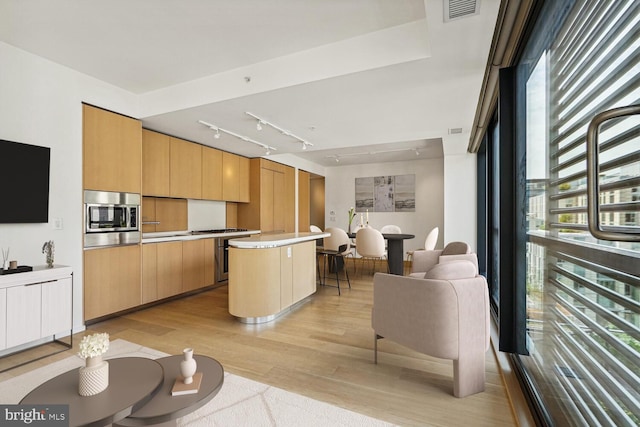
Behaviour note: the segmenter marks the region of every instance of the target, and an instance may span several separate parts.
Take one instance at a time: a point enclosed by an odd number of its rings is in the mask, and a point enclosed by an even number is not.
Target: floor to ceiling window
[[[517,149],[513,158],[515,188],[513,198],[489,191],[488,197],[513,205],[513,212],[523,212],[521,222],[515,213],[514,227],[524,228],[523,238],[513,237],[523,247],[521,260],[516,249],[512,254],[499,253],[500,264],[510,259],[514,265],[525,267],[514,278],[525,282],[523,287],[503,282],[494,286],[527,293],[523,335],[527,348],[518,357],[530,387],[538,402],[542,419],[554,425],[640,425],[640,242],[629,241],[625,238],[601,240],[591,234],[588,227],[587,128],[596,114],[619,107],[640,104],[640,2],[636,0],[557,0],[544,2],[515,66],[514,108],[518,109],[514,142],[500,134],[500,144],[519,144],[525,160],[519,163]],[[603,229],[625,236],[640,236],[640,113],[605,122],[598,130],[598,183],[599,219]],[[493,230],[487,229],[488,241],[492,239]],[[488,144],[486,158],[493,158]],[[518,180],[518,169],[525,178]]]

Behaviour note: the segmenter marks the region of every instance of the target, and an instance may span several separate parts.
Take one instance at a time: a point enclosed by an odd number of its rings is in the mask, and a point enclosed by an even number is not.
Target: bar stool
[[[338,250],[333,250],[324,248],[320,249],[319,247],[315,253],[323,255],[323,265],[320,283],[323,286],[337,287],[338,291],[338,295],[341,295],[340,281],[339,274],[340,269],[344,268],[345,276],[349,287],[351,289],[350,280],[344,259],[345,253],[348,253],[348,244],[343,244],[338,247]],[[326,285],[327,275],[326,276],[327,263],[329,266],[329,273],[333,272],[335,274],[335,278],[328,278],[336,281],[336,285]]]

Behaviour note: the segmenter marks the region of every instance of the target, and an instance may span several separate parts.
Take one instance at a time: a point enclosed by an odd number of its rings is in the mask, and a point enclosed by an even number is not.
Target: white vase
[[[79,368],[79,394],[82,396],[90,396],[95,395],[103,391],[108,387],[109,379],[109,367],[108,362],[102,360],[102,356],[95,356],[86,359],[86,366]]]
[[[183,351],[184,356],[184,360],[180,361],[180,370],[181,374],[184,379],[184,384],[191,384],[193,381],[193,375],[196,373],[197,365],[196,361],[193,357],[193,348],[185,348]]]

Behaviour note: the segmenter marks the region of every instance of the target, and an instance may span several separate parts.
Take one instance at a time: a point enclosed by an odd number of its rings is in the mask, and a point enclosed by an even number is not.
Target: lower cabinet
[[[57,267],[53,269],[41,269],[26,273],[21,273],[14,275],[2,276],[0,282],[0,306],[7,308],[0,313],[0,350],[8,349],[62,333],[70,334],[72,327],[72,279],[70,267]]]
[[[146,303],[180,294],[181,293],[213,285],[215,277],[214,264],[214,239],[199,239],[193,240],[142,244],[142,302]]]
[[[124,246],[85,250],[84,255],[84,321],[97,318],[141,305],[141,252],[140,245]]]

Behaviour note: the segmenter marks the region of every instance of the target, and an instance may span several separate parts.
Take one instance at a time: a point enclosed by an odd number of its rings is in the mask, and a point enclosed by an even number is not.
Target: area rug
[[[253,427],[266,426],[346,426],[393,426],[391,424],[300,395],[225,372],[224,386],[212,401],[190,414],[177,420],[177,426],[199,427],[203,426],[216,427],[249,426]],[[19,376],[10,378],[0,382],[0,404],[16,404],[31,390],[46,380],[75,368],[82,366],[84,362],[78,356],[71,356],[65,359],[52,363]],[[166,356],[167,354],[123,340],[118,339],[110,342],[110,348],[104,359],[119,357],[144,357],[153,359]]]

